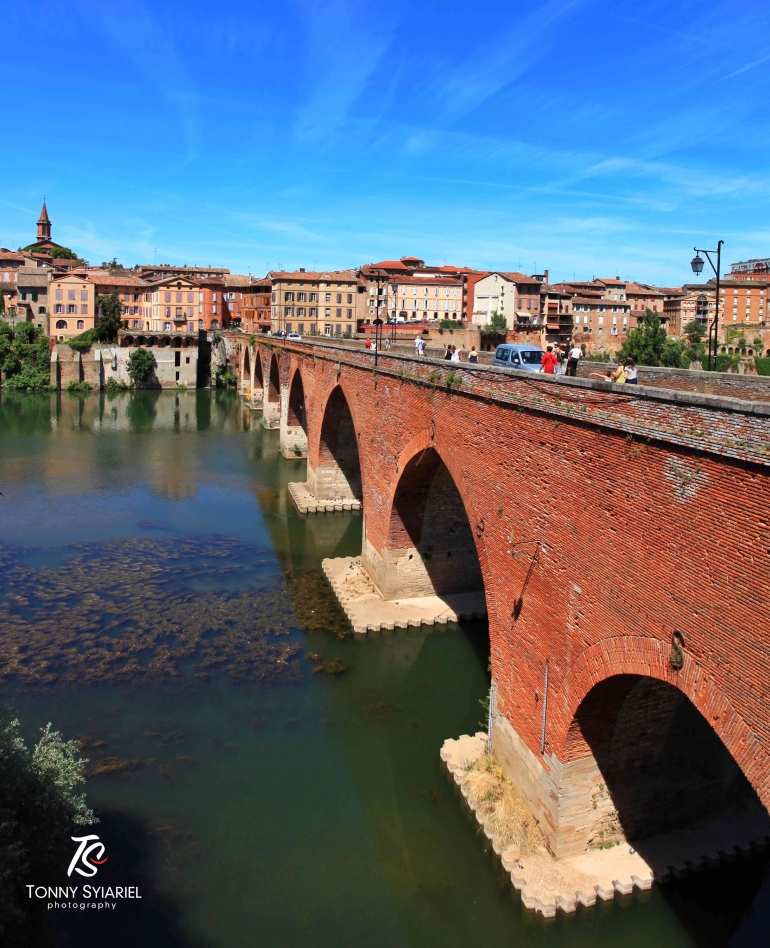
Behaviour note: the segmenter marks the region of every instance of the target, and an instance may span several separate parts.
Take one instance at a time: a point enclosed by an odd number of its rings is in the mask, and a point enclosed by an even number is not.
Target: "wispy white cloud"
[[[534,7],[529,15],[515,19],[513,25],[502,29],[492,37],[485,32],[483,41],[476,44],[461,63],[452,62],[445,65],[426,86],[427,98],[443,117],[459,120],[503,88],[522,76],[547,56],[560,35],[556,24],[589,4],[592,0],[549,0]]]
[[[97,23],[110,41],[123,55],[145,82],[151,85],[172,108],[181,125],[181,142],[184,146],[184,160],[190,162],[196,158],[200,150],[201,132],[198,97],[194,81],[175,39],[179,29],[165,27],[142,0],[96,0],[77,0],[82,13],[91,23]],[[168,124],[172,130],[175,124],[173,120]]]
[[[322,143],[334,134],[344,123],[351,107],[363,92],[371,75],[390,44],[395,22],[394,16],[386,10],[375,10],[363,0],[297,0],[304,32],[304,55],[301,60],[309,86],[309,93],[302,106],[295,111],[294,131],[300,141]]]
[[[723,82],[743,74],[769,61],[770,61],[770,52],[760,58],[753,61],[745,65],[721,78]]]

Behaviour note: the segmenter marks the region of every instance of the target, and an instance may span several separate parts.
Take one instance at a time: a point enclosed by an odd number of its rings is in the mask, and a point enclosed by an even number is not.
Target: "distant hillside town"
[[[706,327],[714,320],[716,280],[668,288],[611,277],[551,284],[548,270],[529,275],[516,271],[485,271],[463,266],[431,265],[416,255],[365,264],[354,269],[270,271],[263,277],[233,274],[225,267],[202,266],[138,265],[128,270],[114,261],[92,266],[52,239],[52,223],[44,201],[37,225],[37,240],[16,252],[0,247],[0,318],[13,325],[31,322],[56,342],[67,342],[94,328],[100,317],[98,301],[117,294],[125,333],[137,345],[148,339],[226,330],[251,334],[288,333],[350,338],[370,332],[375,320],[402,325],[405,331],[449,321],[467,328],[493,327],[515,343],[579,345],[586,354],[615,354],[648,309],[656,314],[672,340],[683,338],[685,327],[695,321]],[[736,262],[720,284],[719,350],[723,352],[748,351],[770,355],[770,337],[765,314],[765,299],[770,277],[770,258]]]

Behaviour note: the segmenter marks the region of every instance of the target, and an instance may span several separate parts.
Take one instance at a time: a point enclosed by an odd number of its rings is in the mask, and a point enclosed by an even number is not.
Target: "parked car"
[[[280,337],[280,338],[284,337],[285,333],[284,332],[280,330],[276,330],[270,334],[274,337]]]
[[[302,337],[297,331],[291,331],[287,333],[286,339],[290,341],[301,341]]]
[[[545,351],[540,348],[532,346],[516,344],[504,344],[497,347],[493,365],[530,371],[540,371],[541,361]]]

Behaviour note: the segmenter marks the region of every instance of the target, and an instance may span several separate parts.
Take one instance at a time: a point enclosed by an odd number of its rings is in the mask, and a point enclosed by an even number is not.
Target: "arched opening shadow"
[[[268,402],[278,402],[280,399],[280,380],[277,360],[275,354],[272,355],[270,366],[268,389]]]
[[[262,365],[262,360],[257,356],[255,356],[254,377],[254,384],[253,391],[255,392],[264,390],[264,381]]]
[[[657,833],[685,827],[716,814],[729,805],[756,807],[758,817],[764,811],[758,798],[726,747],[700,712],[678,688],[657,679],[638,675],[617,675],[597,684],[581,703],[569,729],[565,750],[565,761],[582,761],[593,756],[600,775],[592,795],[588,848],[602,847],[624,839],[632,840],[644,856],[643,840]]]
[[[388,547],[392,553],[399,551],[397,568],[400,576],[398,595],[405,596],[439,595],[484,591],[482,573],[475,542],[463,501],[449,470],[435,449],[428,448],[410,460],[404,469],[395,491],[391,512]]]
[[[251,359],[248,345],[246,346],[244,352],[242,375],[241,380],[243,382],[250,382],[251,372]]]
[[[316,483],[315,494],[320,499],[362,499],[362,479],[358,447],[353,420],[346,398],[341,388],[337,386],[332,392],[327,402],[321,429],[317,466],[315,472]]]
[[[290,388],[288,407],[288,415],[287,422],[290,427],[301,427],[306,436],[307,430],[304,388],[299,371],[295,371]]]

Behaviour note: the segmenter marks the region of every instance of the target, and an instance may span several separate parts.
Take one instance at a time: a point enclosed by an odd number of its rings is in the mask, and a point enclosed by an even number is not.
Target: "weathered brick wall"
[[[770,407],[742,405],[735,400],[577,380],[531,377],[383,354],[375,376],[372,354],[333,345],[299,343],[282,346],[281,359],[302,372],[307,412],[309,471],[325,456],[320,436],[325,403],[337,385],[349,406],[360,458],[365,519],[365,542],[381,557],[400,541],[391,531],[394,493],[408,462],[432,446],[446,465],[460,493],[481,566],[489,613],[493,674],[498,690],[498,709],[546,774],[568,766],[566,739],[579,706],[595,684],[618,674],[644,675],[671,683],[687,696],[719,736],[765,804],[770,804],[770,670],[765,653],[770,646],[767,517],[769,503]],[[673,630],[681,630],[686,640],[684,668],[675,672],[669,661]],[[541,754],[541,716],[546,660],[550,667],[545,749]],[[534,554],[538,557],[524,589]]]

